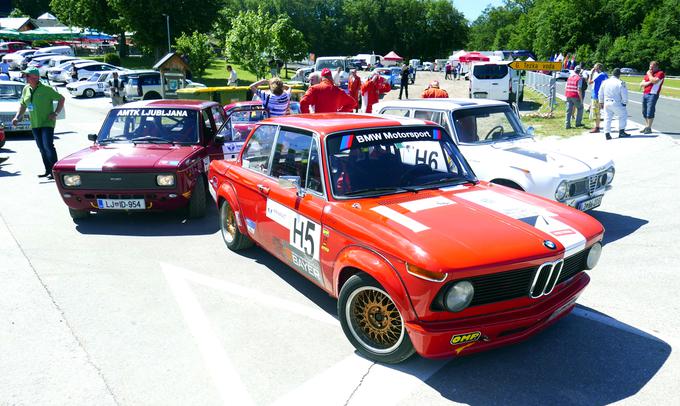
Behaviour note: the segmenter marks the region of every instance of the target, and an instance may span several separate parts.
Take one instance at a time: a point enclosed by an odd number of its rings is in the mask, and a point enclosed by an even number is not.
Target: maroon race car
[[[94,145],[70,155],[56,163],[53,170],[58,189],[73,219],[80,219],[88,216],[92,211],[151,211],[187,208],[189,217],[196,218],[204,215],[208,190],[206,175],[209,163],[214,159],[223,159],[230,148],[236,149],[226,124],[226,116],[220,105],[214,102],[191,100],[156,100],[131,103],[112,109],[105,120],[99,134],[90,134],[89,139],[95,141]],[[239,151],[242,143],[237,143]]]

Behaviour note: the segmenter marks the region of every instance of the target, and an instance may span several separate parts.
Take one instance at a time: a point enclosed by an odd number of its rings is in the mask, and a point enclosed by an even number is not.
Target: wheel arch
[[[228,202],[234,211],[238,228],[241,233],[248,235],[246,227],[242,217],[242,213],[238,201],[235,190],[229,182],[225,181],[219,187],[216,192],[216,202],[218,211],[220,210],[221,206],[224,201]]]
[[[511,179],[505,178],[495,178],[491,180],[490,179],[490,183],[494,183],[495,184],[504,186],[518,190],[522,191],[526,191],[526,188],[516,181]]]

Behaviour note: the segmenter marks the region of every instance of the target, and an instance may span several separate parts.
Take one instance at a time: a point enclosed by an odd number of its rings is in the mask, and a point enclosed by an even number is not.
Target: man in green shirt
[[[24,87],[20,102],[20,108],[12,122],[15,127],[20,119],[28,109],[33,134],[42,157],[43,163],[45,167],[45,173],[37,176],[52,179],[52,167],[58,160],[57,154],[54,145],[54,129],[57,117],[64,107],[64,97],[51,87],[44,85],[40,82],[40,71],[36,68],[29,68],[23,72],[26,78],[27,85]],[[54,101],[59,101],[55,110],[53,106]]]

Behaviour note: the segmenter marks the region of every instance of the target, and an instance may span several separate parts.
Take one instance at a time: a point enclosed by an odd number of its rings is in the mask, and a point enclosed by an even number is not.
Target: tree
[[[28,15],[18,8],[13,8],[8,16],[10,18],[16,18],[29,17]]]
[[[289,17],[281,15],[278,19],[271,27],[272,43],[272,52],[273,56],[286,62],[302,59],[306,56],[308,49],[308,45],[305,40],[302,33],[293,27],[292,22]]]
[[[271,48],[270,37],[270,26],[272,23],[270,15],[260,8],[258,11],[240,11],[236,17],[232,20],[232,27],[227,36],[225,43],[228,58],[238,63],[245,69],[255,73],[259,78],[263,78],[266,74],[270,57]]]
[[[118,15],[109,5],[109,0],[52,0],[50,4],[52,10],[63,24],[67,25],[93,29],[110,34],[120,34],[119,54],[124,57],[127,53],[125,46],[125,27]]]
[[[176,51],[186,57],[193,73],[200,77],[210,65],[214,55],[209,36],[195,31],[190,35],[183,33],[180,37],[176,39],[175,45]]]
[[[12,3],[14,8],[23,11],[24,15],[20,15],[16,17],[30,17],[35,18],[41,15],[46,12],[50,11],[50,0],[14,0]],[[10,17],[14,17],[11,14]]]

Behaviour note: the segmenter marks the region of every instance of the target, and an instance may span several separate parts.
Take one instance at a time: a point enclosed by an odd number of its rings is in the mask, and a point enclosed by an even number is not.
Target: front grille
[[[576,197],[588,194],[588,195],[592,195],[596,191],[604,187],[606,183],[607,177],[607,173],[608,172],[604,171],[597,174],[584,178],[569,182],[569,197]]]
[[[530,289],[536,273],[540,267],[530,267],[521,269],[464,279],[474,284],[474,297],[469,307],[488,304],[530,296]],[[563,260],[561,272],[555,286],[570,279],[585,269],[585,261],[589,250],[584,250]],[[458,281],[453,281],[446,284],[440,291],[431,306],[432,310],[444,311],[444,296],[449,286]],[[540,279],[536,284],[544,287],[549,281]],[[550,294],[553,289],[548,289],[546,295]],[[550,281],[550,285],[554,284],[554,279]],[[547,273],[541,276],[547,278]],[[557,272],[551,276],[556,277]]]
[[[81,179],[81,185],[76,189],[95,190],[124,190],[147,189],[163,189],[156,184],[156,173],[122,173],[100,172],[79,172]]]

